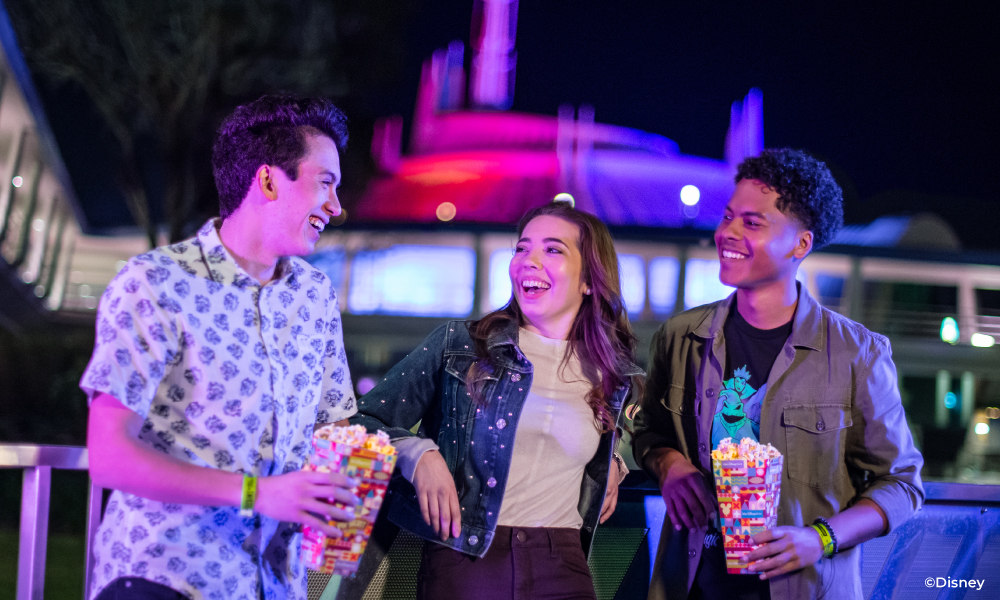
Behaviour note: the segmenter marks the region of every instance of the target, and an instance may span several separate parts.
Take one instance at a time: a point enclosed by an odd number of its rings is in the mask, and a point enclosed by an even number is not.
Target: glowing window
[[[679,260],[674,257],[655,257],[650,261],[649,270],[649,297],[651,308],[656,314],[665,315],[672,313],[675,307],[679,270]]]
[[[619,254],[618,259],[621,291],[629,316],[635,318],[642,312],[645,302],[646,287],[644,263],[642,256],[630,254]]]
[[[489,310],[495,310],[505,306],[512,296],[512,288],[509,275],[509,265],[513,255],[512,249],[501,249],[493,252],[490,257],[489,268]]]
[[[463,317],[471,314],[475,279],[475,253],[471,248],[439,246],[397,245],[383,250],[358,252],[351,263],[348,311],[357,314],[388,314],[416,316]]]
[[[689,259],[686,264],[685,285],[685,295],[684,300],[686,309],[717,301],[727,297],[735,288],[722,284],[719,278],[719,261],[715,259]]]
[[[331,280],[335,290],[340,291],[343,287],[346,256],[343,247],[335,246],[337,247],[325,247],[318,250],[313,254],[306,257],[305,260],[328,276]]]

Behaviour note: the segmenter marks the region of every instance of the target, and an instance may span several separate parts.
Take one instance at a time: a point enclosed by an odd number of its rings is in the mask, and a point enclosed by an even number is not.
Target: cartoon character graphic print
[[[723,387],[720,391],[712,428],[712,447],[717,447],[719,442],[729,436],[737,442],[746,436],[759,441],[761,405],[766,391],[766,381],[760,390],[755,388],[748,382],[752,376],[745,365],[734,371],[732,378],[723,382]]]

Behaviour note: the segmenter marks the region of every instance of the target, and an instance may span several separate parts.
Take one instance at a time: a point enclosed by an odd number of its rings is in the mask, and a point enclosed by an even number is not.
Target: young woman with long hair
[[[359,402],[359,413],[350,421],[388,432],[399,450],[399,469],[391,484],[383,510],[389,520],[426,540],[419,576],[418,598],[483,599],[539,598],[592,599],[596,597],[586,560],[597,524],[607,519],[616,506],[618,484],[626,469],[614,451],[621,410],[642,370],[635,366],[636,339],[629,324],[620,292],[617,258],[609,232],[599,220],[561,201],[528,211],[518,226],[518,239],[509,270],[513,293],[508,305],[475,321],[453,321],[437,329]],[[416,436],[409,430],[420,423]]]

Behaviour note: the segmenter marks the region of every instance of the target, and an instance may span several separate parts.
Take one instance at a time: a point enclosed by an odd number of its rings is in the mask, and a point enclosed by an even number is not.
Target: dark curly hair
[[[332,139],[341,152],[345,149],[348,137],[346,115],[327,98],[266,95],[254,101],[236,108],[220,125],[212,151],[212,167],[219,196],[220,214],[224,219],[236,211],[248,193],[254,177],[261,164],[279,167],[292,181],[298,177],[298,166],[306,151],[306,135],[325,135]]]
[[[819,249],[830,242],[843,225],[843,198],[841,189],[824,163],[800,150],[781,148],[763,150],[760,155],[744,160],[738,167],[735,182],[750,179],[759,181],[778,193],[776,207],[785,214],[795,217],[807,229],[813,233],[813,250]]]

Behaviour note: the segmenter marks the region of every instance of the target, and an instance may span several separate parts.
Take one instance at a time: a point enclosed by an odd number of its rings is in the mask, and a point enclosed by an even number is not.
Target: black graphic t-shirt
[[[791,332],[792,322],[771,330],[763,330],[753,327],[740,315],[734,298],[731,310],[723,328],[727,349],[725,377],[718,395],[716,410],[712,425],[712,448],[716,447],[720,440],[730,436],[737,443],[746,436],[759,442],[761,409],[767,386],[767,378],[776,359]],[[727,572],[721,532],[715,524],[707,533],[701,559],[690,598],[695,599],[756,600],[770,598],[768,581],[760,581],[757,575],[732,575]]]

